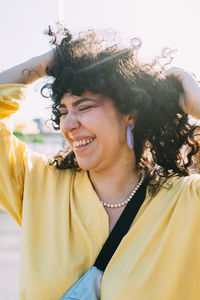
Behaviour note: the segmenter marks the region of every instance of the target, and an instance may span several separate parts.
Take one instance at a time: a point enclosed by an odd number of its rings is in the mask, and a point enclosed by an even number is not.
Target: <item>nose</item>
[[[69,132],[77,129],[80,128],[80,120],[79,122],[78,118],[75,113],[71,112],[68,112],[68,114],[62,118],[61,119],[60,124],[61,130],[64,130],[65,132]]]

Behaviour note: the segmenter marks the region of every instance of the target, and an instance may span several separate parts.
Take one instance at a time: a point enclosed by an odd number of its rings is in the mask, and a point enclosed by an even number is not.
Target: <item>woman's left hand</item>
[[[189,114],[196,118],[200,119],[200,86],[193,76],[191,74],[180,68],[170,68],[170,69],[166,71],[166,76],[172,76],[177,78],[181,83],[183,87],[184,93],[180,95],[179,103],[183,111],[187,114]]]

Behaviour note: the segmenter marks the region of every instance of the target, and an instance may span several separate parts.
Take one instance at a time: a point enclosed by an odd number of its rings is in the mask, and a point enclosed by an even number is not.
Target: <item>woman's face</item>
[[[63,135],[74,152],[78,163],[81,169],[99,171],[112,166],[118,161],[124,158],[128,159],[126,154],[130,154],[130,150],[127,145],[126,138],[126,132],[128,124],[128,116],[122,116],[117,112],[111,99],[100,94],[94,94],[90,92],[85,92],[80,96],[73,96],[68,93],[64,95],[61,101],[60,108],[61,117],[60,120],[60,128]]]

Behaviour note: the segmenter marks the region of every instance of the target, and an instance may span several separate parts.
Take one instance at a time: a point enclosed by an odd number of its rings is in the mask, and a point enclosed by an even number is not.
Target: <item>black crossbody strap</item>
[[[146,193],[146,184],[145,181],[137,191],[122,213],[110,234],[105,243],[96,260],[94,264],[97,268],[103,271],[105,270],[111,258],[116,250],[122,239],[128,231],[135,217],[141,206],[144,201]]]

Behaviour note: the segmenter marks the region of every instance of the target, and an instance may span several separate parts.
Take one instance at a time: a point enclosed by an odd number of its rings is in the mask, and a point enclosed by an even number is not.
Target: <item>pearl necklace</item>
[[[144,174],[143,172],[139,181],[136,186],[126,200],[121,202],[117,204],[112,204],[102,201],[101,200],[100,206],[103,207],[114,208],[118,208],[125,205],[129,202],[130,202],[130,201],[135,194],[136,192],[142,184],[144,180]]]

